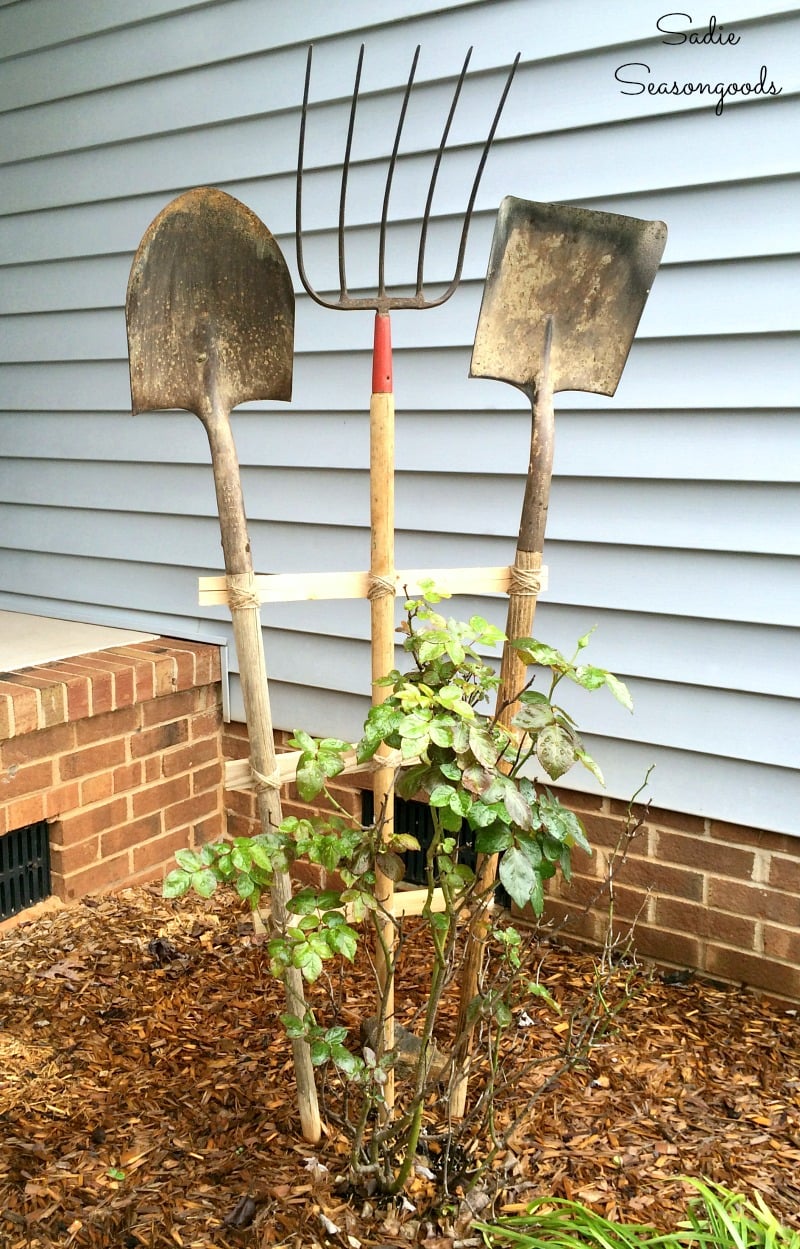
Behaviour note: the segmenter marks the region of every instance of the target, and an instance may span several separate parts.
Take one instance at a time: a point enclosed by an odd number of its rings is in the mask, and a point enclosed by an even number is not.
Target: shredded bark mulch
[[[277,1018],[283,1007],[263,942],[228,899],[164,901],[154,887],[99,898],[22,924],[0,939],[0,1244],[6,1249],[125,1249],[341,1246],[346,1249],[422,1244],[437,1249],[479,1244],[467,1202],[441,1204],[429,1168],[422,1164],[401,1203],[348,1197],[336,1182],[346,1168],[348,1142],[335,1121],[336,1095],[320,1146],[307,1145],[298,1129],[290,1049]],[[748,1194],[757,1189],[790,1227],[800,1228],[800,1050],[796,1009],[748,993],[627,965],[618,972],[627,1002],[585,1064],[561,1076],[495,1160],[494,1183],[478,1187],[474,1200],[483,1217],[522,1210],[530,1196],[546,1194],[576,1198],[609,1217],[674,1228],[688,1196],[679,1176],[705,1177]],[[530,1057],[557,1048],[573,1004],[591,995],[596,963],[590,955],[543,945],[535,954],[540,979],[565,1013],[557,1015],[539,998],[517,1020],[498,1103],[501,1122],[534,1091],[546,1068],[530,1065]],[[428,964],[413,924],[405,935],[401,978],[405,1022],[425,998]],[[355,1029],[374,1009],[374,987],[365,959],[340,982],[343,1021]],[[317,991],[323,1013],[331,985]]]

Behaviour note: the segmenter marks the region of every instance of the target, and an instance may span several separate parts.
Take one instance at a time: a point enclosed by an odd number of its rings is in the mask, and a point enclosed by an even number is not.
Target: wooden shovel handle
[[[532,634],[538,592],[536,581],[541,565],[552,473],[554,438],[554,418],[550,363],[552,326],[549,322],[542,371],[538,388],[532,400],[532,426],[530,456],[515,563],[515,576],[510,587],[506,629],[507,641],[504,646],[497,700],[498,721],[509,727],[517,706],[517,697],[524,683],[526,667],[509,641]],[[474,1026],[468,1024],[469,1008],[478,991],[483,952],[489,927],[489,909],[492,887],[496,878],[498,855],[478,855],[476,867],[476,887],[478,896],[484,899],[473,916],[466,938],[465,958],[462,974],[454,1073],[449,1102],[451,1117],[460,1119],[465,1113],[469,1073],[469,1062]]]
[[[256,775],[256,799],[261,829],[266,833],[280,824],[282,817],[279,789],[275,781],[277,770],[258,597],[255,584],[238,461],[227,411],[213,411],[203,418],[210,444],[234,634],[249,741],[251,767]],[[321,1128],[315,1082],[308,1043],[300,1037],[292,1041],[301,1125],[304,1138],[313,1144],[320,1140]],[[272,916],[278,931],[285,932],[288,920],[287,905],[292,895],[289,873],[275,872],[270,893]],[[302,973],[292,966],[283,975],[288,1012],[303,1019],[306,1012]]]

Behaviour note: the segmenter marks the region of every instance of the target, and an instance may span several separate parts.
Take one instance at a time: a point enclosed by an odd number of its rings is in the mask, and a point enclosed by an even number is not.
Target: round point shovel
[[[497,720],[509,727],[525,680],[525,666],[510,640],[531,635],[539,588],[553,459],[554,431],[553,393],[572,390],[614,395],[666,243],[667,227],[662,223],[561,205],[536,203],[508,196],[501,203],[495,228],[469,376],[504,380],[528,395],[532,409],[530,457],[511,587],[497,703]],[[478,856],[478,893],[485,901],[474,917],[468,936],[462,980],[454,1086],[449,1103],[452,1115],[459,1118],[465,1111],[470,1044],[469,1007],[476,995],[487,926],[486,911],[496,873],[497,855]]]
[[[260,618],[237,456],[230,421],[231,408],[247,400],[291,399],[295,299],[290,276],[277,243],[258,217],[238,201],[214,188],[197,188],[178,197],[163,210],[146,231],[132,264],[126,303],[133,412],[183,408],[199,416],[209,439],[228,589],[261,827],[265,831],[281,823],[281,810]],[[314,1143],[322,1131],[308,1043],[299,1039],[292,1042],[303,1137]],[[279,931],[285,930],[291,889],[288,874],[275,872],[271,893],[272,913]],[[301,972],[290,967],[283,978],[289,1012],[303,1019],[306,1011]]]

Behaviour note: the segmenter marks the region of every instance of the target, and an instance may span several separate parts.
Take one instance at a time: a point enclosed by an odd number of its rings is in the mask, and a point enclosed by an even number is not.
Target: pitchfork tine
[[[302,240],[302,194],[305,134],[307,117],[313,45],[310,45],[308,50],[299,139],[297,176],[296,185],[296,252],[299,275],[304,288],[312,298],[317,298],[305,273]]]
[[[430,184],[421,228],[418,259],[416,293],[418,297],[422,297],[423,281],[424,259],[429,223],[434,195],[440,167],[450,130],[473,49],[469,47],[456,87],[435,160]]]
[[[347,295],[347,288],[345,254],[345,219],[347,186],[353,137],[365,47],[363,43],[360,48],[356,73],[345,150],[341,181],[338,235],[340,287],[340,299],[345,299]]]
[[[394,173],[396,165],[400,142],[410,96],[420,52],[420,45],[417,45],[413,59],[401,107],[399,119],[387,173],[380,228],[379,251],[379,267],[378,290],[379,299],[384,299],[386,295],[385,282],[385,248],[389,203]]]
[[[452,281],[442,296],[425,304],[434,308],[447,301],[455,291],[460,282],[466,248],[468,234],[475,203],[482,176],[500,118],[522,53],[517,53],[510,70],[484,146],[474,179],[463,223],[455,272]]]

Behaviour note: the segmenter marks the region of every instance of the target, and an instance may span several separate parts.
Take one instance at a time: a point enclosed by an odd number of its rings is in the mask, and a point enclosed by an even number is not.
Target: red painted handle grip
[[[372,393],[393,393],[392,353],[390,316],[386,313],[377,312],[375,317],[373,359]]]

